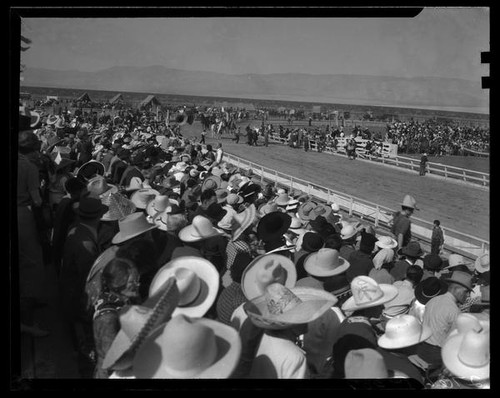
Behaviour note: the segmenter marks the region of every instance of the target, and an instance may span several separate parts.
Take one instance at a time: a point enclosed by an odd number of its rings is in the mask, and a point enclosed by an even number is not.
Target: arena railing
[[[375,227],[390,233],[394,210],[382,205],[372,202],[326,187],[322,186],[264,166],[229,153],[225,153],[225,161],[241,169],[250,169],[261,178],[262,183],[273,183],[278,187],[290,189],[296,189],[323,203],[337,203],[343,212],[356,219],[365,220],[372,223]],[[460,254],[473,261],[481,254],[490,250],[490,244],[487,240],[442,226],[445,236],[444,251]],[[412,237],[430,246],[433,223],[416,217],[412,217]]]
[[[486,173],[458,167],[446,165],[440,163],[428,162],[427,173],[446,178],[461,180],[465,182],[477,184],[486,187],[490,185],[490,178],[489,173]],[[418,172],[420,168],[420,160],[408,157],[398,156],[394,158],[382,156],[376,156],[368,154],[361,148],[356,148],[357,155],[366,160],[374,161],[393,166]],[[336,151],[326,146],[323,152],[335,155],[347,155],[343,146],[339,146]],[[269,140],[273,142],[277,142],[284,145],[288,145],[288,139],[280,137],[277,134],[269,135]],[[310,140],[310,150],[314,151],[318,151],[317,144],[314,140]]]

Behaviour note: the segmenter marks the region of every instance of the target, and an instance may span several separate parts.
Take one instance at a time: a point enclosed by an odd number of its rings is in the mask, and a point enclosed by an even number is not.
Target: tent
[[[81,95],[77,100],[79,102],[92,102],[92,101],[89,96],[88,93],[85,93]]]
[[[139,108],[150,106],[161,106],[161,104],[157,98],[153,95],[149,95],[139,104]]]
[[[123,98],[122,94],[118,94],[109,100],[110,105],[111,104],[113,104],[125,101],[123,99]]]

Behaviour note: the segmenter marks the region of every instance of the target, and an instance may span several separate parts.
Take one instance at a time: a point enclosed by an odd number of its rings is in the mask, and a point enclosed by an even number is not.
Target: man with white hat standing
[[[395,213],[392,226],[391,231],[394,235],[398,243],[398,248],[400,249],[407,245],[411,239],[411,223],[410,218],[414,211],[415,210],[419,210],[416,205],[416,201],[413,197],[409,195],[405,195],[404,199],[401,205],[402,210]]]

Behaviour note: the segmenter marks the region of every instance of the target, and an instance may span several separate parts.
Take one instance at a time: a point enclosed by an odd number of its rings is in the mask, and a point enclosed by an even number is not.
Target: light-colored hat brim
[[[432,334],[432,330],[428,326],[424,325],[422,328],[422,333],[411,338],[403,335],[399,336],[395,339],[391,339],[385,334],[379,337],[378,342],[379,346],[385,349],[396,349],[408,347],[418,344],[430,338]]]
[[[387,284],[378,284],[384,295],[375,301],[359,304],[355,302],[354,296],[352,296],[344,302],[341,309],[344,311],[348,311],[352,312],[361,309],[368,308],[378,306],[390,301],[396,297],[398,293],[397,287]]]
[[[202,236],[197,233],[193,225],[191,224],[185,227],[179,231],[178,236],[181,241],[186,242],[195,242],[210,238],[215,236],[222,235],[224,232],[214,227],[213,231],[208,235]]]
[[[375,245],[380,248],[383,249],[393,249],[397,247],[398,245],[397,241],[395,239],[391,238],[391,244],[387,245],[382,243],[383,242],[377,241],[376,240]]]
[[[471,367],[462,363],[458,357],[459,350],[465,334],[461,334],[456,330],[451,333],[441,349],[441,354],[444,365],[451,373],[460,378],[477,378],[477,380],[484,380],[490,378],[490,361],[485,366],[479,367]]]
[[[112,244],[119,244],[137,236],[138,236],[150,230],[158,228],[158,226],[156,225],[151,224],[151,226],[145,229],[128,235],[121,232],[119,232],[114,236],[112,240]]]
[[[121,370],[129,368],[131,364],[132,358],[130,355],[125,355],[132,347],[132,345],[136,346],[136,350],[143,342],[148,333],[145,333],[148,328],[153,328],[168,320],[172,317],[172,313],[178,302],[179,292],[175,283],[166,285],[165,280],[163,286],[159,287],[157,295],[146,300],[142,306],[152,310],[147,318],[143,319],[144,322],[136,336],[132,338],[128,336],[122,328],[119,330],[107,352],[102,364],[103,369],[111,368]],[[161,300],[163,301],[163,305],[155,306]]]
[[[288,289],[294,287],[297,280],[297,273],[295,265],[291,259],[282,255],[273,253],[269,253],[257,257],[249,263],[243,272],[241,279],[241,286],[243,293],[248,300],[251,300],[265,293],[264,292],[257,283],[257,274],[263,264],[267,264],[268,262],[273,260],[278,262],[287,272],[287,278],[284,284]]]
[[[317,253],[310,253],[304,261],[304,268],[308,274],[321,277],[332,276],[340,274],[346,271],[350,267],[350,263],[345,259],[339,256],[339,265],[331,270],[325,270],[321,268],[317,267],[315,263],[311,261],[312,257]]]
[[[247,302],[243,307],[245,312],[255,326],[265,329],[277,330],[284,329],[300,324],[306,324],[315,320],[325,313],[327,310],[337,303],[338,299],[333,295],[323,290],[307,287],[296,287],[290,289],[294,295],[298,297],[302,302],[291,310],[280,314],[270,314],[267,308],[266,297],[262,295]]]
[[[204,318],[199,318],[196,321],[212,329],[214,333],[217,347],[217,354],[215,362],[206,369],[194,375],[190,372],[189,377],[184,377],[177,370],[174,375],[166,366],[162,366],[161,359],[161,350],[160,339],[164,330],[166,323],[151,332],[147,339],[135,355],[133,363],[133,373],[136,378],[159,379],[180,379],[184,378],[197,379],[220,379],[229,378],[239,362],[242,348],[241,340],[237,331],[232,327],[210,319]]]
[[[183,306],[179,306],[173,311],[172,317],[181,314],[191,317],[203,317],[215,301],[219,289],[220,277],[218,272],[214,265],[209,261],[201,257],[191,256],[183,256],[174,259],[166,264],[157,271],[150,285],[149,296],[153,295],[157,289],[163,285],[167,279],[175,275],[175,271],[180,268],[186,268],[194,272],[201,279],[201,290],[199,295],[193,302]]]
[[[147,189],[148,193],[144,192],[144,194],[158,196],[160,195],[159,191],[156,190],[152,188],[141,188],[137,190],[131,195],[130,199],[138,209],[146,209],[149,202],[145,204],[141,201],[139,199],[138,201],[139,191],[146,191]]]

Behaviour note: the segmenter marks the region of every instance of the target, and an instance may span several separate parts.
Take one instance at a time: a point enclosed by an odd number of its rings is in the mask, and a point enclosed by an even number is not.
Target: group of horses
[[[237,128],[236,122],[233,117],[226,118],[217,116],[216,114],[208,114],[200,113],[200,121],[204,131],[210,131],[212,138],[220,139],[223,134],[233,134]]]

